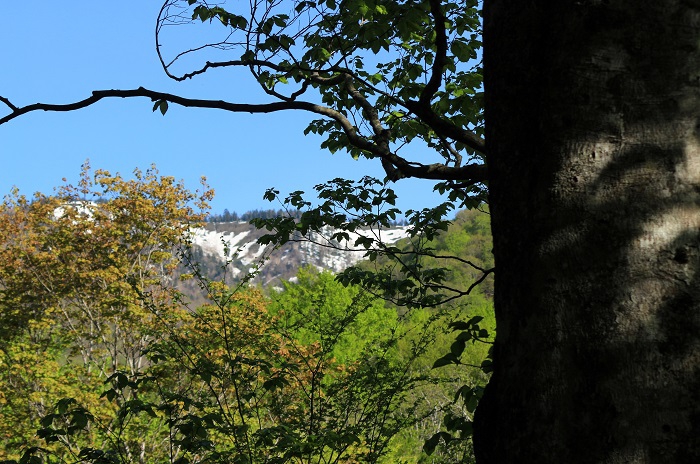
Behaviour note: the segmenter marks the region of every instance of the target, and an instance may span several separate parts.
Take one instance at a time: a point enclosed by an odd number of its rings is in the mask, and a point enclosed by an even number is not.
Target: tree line
[[[230,213],[229,209],[224,209],[223,213],[218,214],[214,213],[210,213],[206,218],[206,222],[213,223],[238,222],[236,221],[249,222],[254,219],[270,219],[278,217],[290,217],[295,219],[299,219],[302,213],[300,210],[272,209],[256,209],[248,211],[239,215],[236,211]],[[389,221],[390,226],[406,226],[409,222],[404,218]]]

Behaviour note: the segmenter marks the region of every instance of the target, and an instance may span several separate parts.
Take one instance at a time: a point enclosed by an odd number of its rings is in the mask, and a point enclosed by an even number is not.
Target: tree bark
[[[479,464],[547,463],[700,463],[700,2],[696,0],[484,0],[484,57],[490,201],[496,263],[495,304],[498,330],[494,354],[495,371],[477,412],[474,441]]]

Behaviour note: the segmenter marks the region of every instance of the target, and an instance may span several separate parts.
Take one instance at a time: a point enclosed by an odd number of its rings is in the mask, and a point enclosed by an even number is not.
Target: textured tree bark
[[[474,438],[479,464],[547,463],[700,463],[700,0],[484,0],[484,55],[490,200],[497,272],[495,301],[498,330],[495,352],[495,371],[477,412]]]

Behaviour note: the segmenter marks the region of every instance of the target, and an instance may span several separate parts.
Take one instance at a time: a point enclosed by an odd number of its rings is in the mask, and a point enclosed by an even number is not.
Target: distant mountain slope
[[[220,279],[224,276],[222,267],[228,258],[230,262],[225,276],[228,281],[239,278],[252,269],[263,259],[265,260],[259,274],[254,281],[265,286],[278,285],[280,281],[291,279],[302,266],[309,265],[336,273],[356,263],[364,257],[364,249],[355,248],[354,243],[359,234],[352,234],[349,242],[331,242],[328,238],[333,234],[330,229],[322,235],[310,234],[305,241],[289,242],[277,250],[256,244],[257,239],[266,233],[243,221],[229,222],[207,223],[205,227],[194,231],[192,257],[199,264],[203,274],[210,278]],[[362,232],[370,236],[379,233],[385,243],[394,243],[408,235],[408,228],[404,226],[398,226],[380,230]]]

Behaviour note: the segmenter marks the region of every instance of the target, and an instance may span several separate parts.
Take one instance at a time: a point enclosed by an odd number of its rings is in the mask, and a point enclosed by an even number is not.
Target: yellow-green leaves
[[[13,190],[0,205],[0,378],[0,443],[35,443],[34,433],[40,428],[40,437],[52,445],[59,441],[76,446],[104,439],[97,430],[86,439],[83,431],[94,416],[103,424],[112,416],[114,406],[99,398],[104,378],[120,367],[135,373],[145,365],[144,350],[163,319],[145,303],[144,294],[161,309],[174,308],[174,290],[163,285],[173,280],[177,263],[175,251],[181,240],[186,239],[189,229],[201,223],[205,214],[194,207],[206,208],[212,193],[209,189],[195,194],[171,177],[160,176],[157,170],[135,171],[131,180],[100,170],[92,172],[86,162],[78,185],[63,185],[51,196],[38,194],[29,199]],[[46,407],[67,396],[78,402],[59,402],[54,412],[47,411]],[[1,446],[0,459],[17,458]]]

